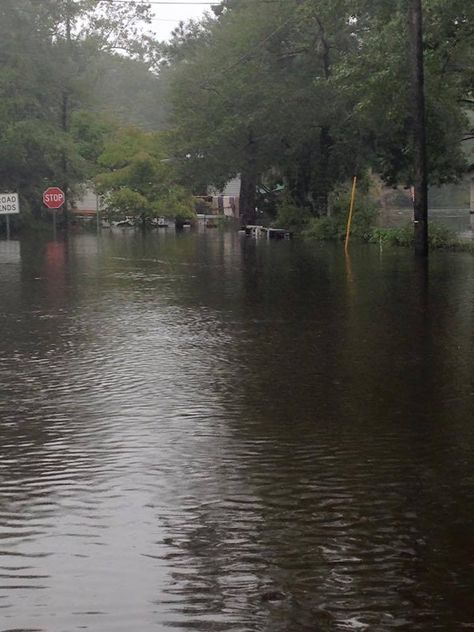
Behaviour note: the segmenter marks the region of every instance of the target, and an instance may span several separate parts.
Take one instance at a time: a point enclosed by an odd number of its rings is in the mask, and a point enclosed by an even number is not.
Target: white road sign
[[[17,193],[0,193],[0,215],[18,214],[20,211],[18,195]]]

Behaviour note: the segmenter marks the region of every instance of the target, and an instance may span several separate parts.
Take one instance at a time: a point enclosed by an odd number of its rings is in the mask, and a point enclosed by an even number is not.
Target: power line
[[[217,1],[211,2],[204,2],[200,1],[196,2],[179,0],[143,0],[143,4],[158,5],[172,5],[176,6],[180,5],[193,6],[201,6],[199,5],[207,6],[211,6],[217,4]],[[107,2],[112,3],[118,3],[129,4],[133,2],[133,0],[106,0]]]
[[[111,3],[122,3],[127,4],[139,2],[140,3],[154,5],[166,5],[177,6],[181,5],[188,6],[216,6],[220,4],[222,0],[214,0],[210,2],[206,2],[200,1],[195,2],[182,0],[102,0]],[[265,4],[271,4],[281,2],[281,0],[259,0],[260,3]]]
[[[109,3],[128,4],[144,4],[155,5],[186,6],[211,6],[219,4],[221,0],[215,0],[210,2],[198,1],[197,2],[182,0],[98,0],[99,2],[102,1]]]
[[[196,2],[183,0],[98,0],[98,2],[104,1],[102,2],[121,4],[138,4],[178,6],[218,6],[221,2],[221,0],[215,0],[208,2],[202,1],[200,0]],[[264,4],[280,3],[283,0],[254,0]]]

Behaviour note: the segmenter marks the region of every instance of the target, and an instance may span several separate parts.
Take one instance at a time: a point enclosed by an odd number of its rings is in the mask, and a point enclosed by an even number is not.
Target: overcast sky
[[[173,29],[177,26],[179,22],[194,18],[199,18],[205,11],[210,9],[211,1],[208,5],[198,4],[193,5],[192,0],[187,4],[166,5],[152,4],[152,8],[155,14],[155,19],[152,26],[153,31],[157,34],[159,40],[165,40],[169,38]],[[218,0],[214,0],[214,4],[218,3]]]

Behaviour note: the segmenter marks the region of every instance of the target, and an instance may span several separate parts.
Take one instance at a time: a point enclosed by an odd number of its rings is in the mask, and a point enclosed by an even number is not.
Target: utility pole
[[[63,180],[62,186],[65,197],[63,208],[64,227],[67,233],[69,227],[69,176],[68,172],[69,168],[68,161],[67,150],[64,148],[62,158]],[[69,131],[70,101],[69,90],[67,86],[63,87],[61,110],[61,120],[62,130],[66,135]],[[65,7],[66,48],[68,57],[68,70],[70,71],[71,67],[72,49],[71,26],[71,9],[70,0],[67,0]]]
[[[426,132],[424,77],[423,26],[422,0],[409,0],[409,18],[411,49],[411,60],[413,91],[413,132],[414,166],[415,177],[414,182],[414,223],[415,255],[423,257],[428,257],[428,194],[427,171]]]

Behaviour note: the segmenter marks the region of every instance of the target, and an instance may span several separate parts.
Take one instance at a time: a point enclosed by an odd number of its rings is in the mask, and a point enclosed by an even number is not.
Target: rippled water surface
[[[294,243],[256,243],[234,234],[210,231],[206,234],[110,234],[74,237],[68,242],[0,241],[0,631],[72,632],[229,631],[233,632],[456,631],[474,629],[474,429],[474,258],[458,254],[433,254],[429,272],[416,265],[409,252],[360,248],[347,261],[339,248]]]

